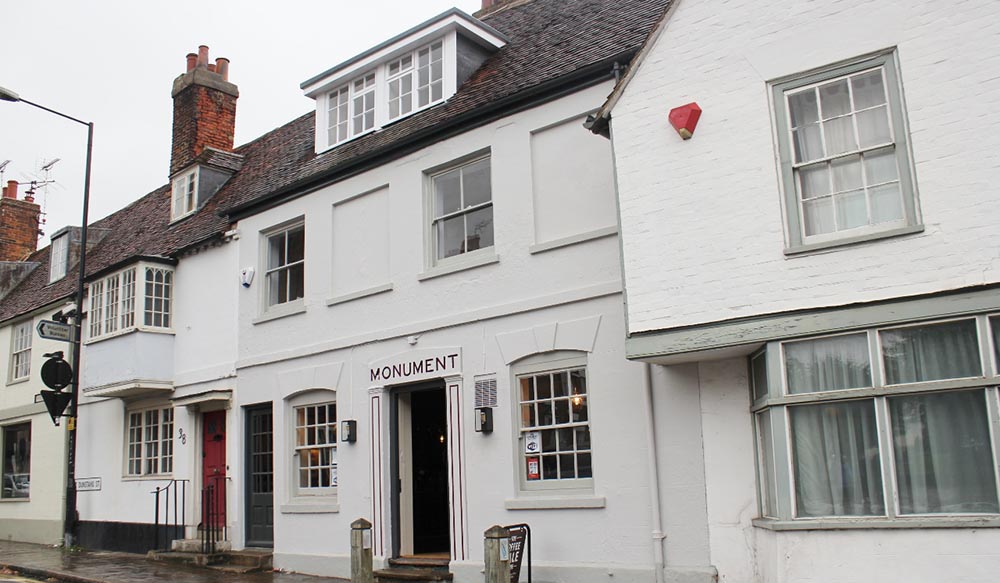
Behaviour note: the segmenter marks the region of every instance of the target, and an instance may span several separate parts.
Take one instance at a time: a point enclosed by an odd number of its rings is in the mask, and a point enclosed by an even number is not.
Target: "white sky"
[[[229,80],[239,87],[235,144],[243,144],[311,110],[315,104],[300,91],[299,83],[453,6],[471,13],[479,8],[482,0],[442,0],[338,2],[172,0],[168,2],[49,0],[13,0],[0,4],[0,85],[33,102],[95,124],[90,222],[107,215],[167,182],[172,128],[172,80],[185,71],[185,56],[202,44],[209,45],[211,63],[219,56],[231,59]],[[58,157],[50,176],[56,183],[35,196],[47,214],[40,247],[48,244],[48,235],[67,225],[78,225],[81,217],[87,128],[25,104],[0,101],[0,161],[11,160],[2,178],[26,183],[43,177],[39,167]]]

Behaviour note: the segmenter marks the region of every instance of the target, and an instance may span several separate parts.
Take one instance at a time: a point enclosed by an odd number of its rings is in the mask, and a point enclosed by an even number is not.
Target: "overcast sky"
[[[239,87],[235,143],[241,145],[313,109],[315,103],[302,95],[299,83],[449,8],[456,7],[471,13],[479,8],[482,0],[440,0],[336,2],[174,0],[167,2],[48,0],[12,0],[0,4],[0,85],[23,98],[95,124],[90,222],[109,214],[167,182],[172,124],[172,80],[185,71],[185,56],[202,44],[209,45],[211,63],[219,56],[231,59],[229,80]],[[40,246],[48,245],[48,236],[64,226],[80,224],[87,128],[27,105],[0,101],[0,162],[11,160],[3,174],[4,184],[11,179],[24,183],[43,178],[42,165],[59,157],[49,176],[56,182],[35,196],[47,214]]]

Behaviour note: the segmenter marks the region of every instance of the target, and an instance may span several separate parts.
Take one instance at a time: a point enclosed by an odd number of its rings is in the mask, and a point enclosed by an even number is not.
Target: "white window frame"
[[[68,268],[69,242],[69,232],[67,232],[53,239],[50,245],[50,259],[49,284],[61,279],[66,276]]]
[[[592,387],[587,355],[573,351],[557,351],[530,356],[512,365],[510,371],[510,385],[513,422],[513,434],[516,486],[519,496],[577,496],[593,494],[596,472],[594,457]],[[522,421],[522,401],[520,379],[577,370],[584,371],[587,386],[585,391],[580,392],[587,407],[587,420],[583,422],[572,421],[564,425],[553,424],[525,427]],[[529,480],[527,472],[528,457],[533,457],[526,452],[526,434],[534,428],[542,427],[567,428],[587,427],[589,448],[582,451],[591,455],[591,478],[566,478]],[[581,451],[574,443],[574,456]],[[543,467],[539,466],[540,474]]]
[[[922,231],[917,192],[910,152],[905,108],[900,79],[897,53],[893,50],[876,54],[771,82],[771,96],[777,140],[778,159],[783,195],[783,203],[786,222],[786,254],[792,254]],[[881,144],[801,162],[795,160],[791,129],[791,109],[788,105],[788,97],[836,80],[872,70],[882,70],[885,90],[891,141]],[[799,168],[884,150],[894,148],[899,186],[902,198],[902,218],[898,220],[861,226],[822,234],[806,235],[801,196],[799,194]],[[866,206],[870,203],[866,193]],[[856,120],[853,131],[857,132]]]
[[[197,209],[198,203],[199,168],[197,166],[172,179],[171,216],[171,220],[175,221],[194,213]]]
[[[24,381],[30,379],[31,365],[31,352],[34,333],[33,320],[28,320],[11,325],[11,347],[9,383]]]
[[[759,518],[754,521],[756,525],[777,530],[802,528],[806,524],[810,529],[932,526],[930,527],[967,526],[972,522],[982,526],[1000,526],[1000,513],[901,513],[897,481],[891,412],[888,400],[894,397],[975,391],[983,391],[983,416],[989,428],[994,484],[1000,504],[1000,366],[995,339],[1000,333],[1000,314],[980,314],[970,316],[920,321],[792,340],[768,342],[765,350],[768,392],[754,398],[753,382],[749,386],[756,457]],[[793,407],[863,401],[871,403],[877,427],[884,513],[879,515],[798,516],[796,494],[791,411]],[[982,373],[975,376],[893,384],[887,383],[881,335],[887,331],[964,321],[975,323],[977,353]],[[798,393],[789,393],[785,351],[789,345],[799,342],[862,335],[866,338],[870,380],[865,387]],[[767,414],[771,426],[772,458],[765,455],[759,418]],[[774,482],[768,485],[768,471]]]
[[[340,435],[338,426],[340,414],[336,390],[327,388],[314,388],[294,393],[285,398],[285,410],[286,444],[288,453],[285,474],[287,482],[285,503],[280,506],[281,513],[326,513],[339,511],[338,499],[340,468],[338,460]],[[307,444],[300,445],[297,438],[298,428],[297,414],[300,409],[333,405],[336,411],[336,417],[332,422],[328,419],[326,425],[333,429],[334,439],[330,444],[322,444],[321,448],[332,448],[332,465],[335,469],[338,484],[327,487],[300,487],[300,459],[311,449],[316,449]]]
[[[283,224],[261,232],[261,248],[260,255],[262,279],[261,292],[261,312],[271,314],[283,314],[287,312],[293,312],[304,306],[305,299],[307,244],[305,229],[305,221],[303,217],[299,217]],[[272,301],[270,283],[274,277],[280,278],[280,272],[290,272],[293,268],[302,265],[302,296],[290,299],[286,297],[285,301]],[[302,230],[303,246],[302,259],[291,262],[287,262],[287,248],[288,234],[298,230]],[[285,236],[285,263],[273,267],[269,266],[271,240],[280,236]],[[285,282],[288,286],[290,278]]]
[[[495,253],[496,231],[493,186],[493,163],[490,150],[468,156],[431,169],[425,172],[425,217],[426,264],[428,268],[452,265],[459,266],[475,266],[480,264],[485,256],[493,257]],[[442,176],[465,168],[483,161],[488,161],[490,172],[490,195],[488,201],[470,206],[464,206],[456,211],[439,215],[436,211],[436,200],[437,196],[435,180]],[[488,208],[491,212],[491,227],[494,243],[488,246],[481,246],[477,249],[463,251],[453,256],[439,257],[439,246],[438,225],[443,221],[470,214]],[[468,241],[468,225],[466,225],[465,241]],[[464,202],[464,191],[462,195]]]
[[[174,270],[171,266],[141,262],[107,275],[90,283],[87,299],[88,310],[86,328],[88,332],[87,342],[97,341],[138,330],[152,332],[173,333],[174,303]]]
[[[123,478],[159,477],[172,475],[174,466],[174,445],[175,409],[171,406],[158,405],[130,408],[125,411],[124,456]]]

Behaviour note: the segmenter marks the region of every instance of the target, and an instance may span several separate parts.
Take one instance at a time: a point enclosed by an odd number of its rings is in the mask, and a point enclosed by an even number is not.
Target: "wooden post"
[[[351,523],[351,583],[373,583],[372,527],[371,523],[362,517]]]
[[[510,583],[509,540],[510,535],[508,529],[495,524],[484,532],[485,559],[485,583]]]

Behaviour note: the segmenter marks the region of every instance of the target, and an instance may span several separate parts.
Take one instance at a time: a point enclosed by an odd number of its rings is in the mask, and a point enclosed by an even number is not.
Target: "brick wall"
[[[235,127],[236,97],[213,88],[196,84],[192,84],[174,96],[173,141],[170,173],[175,173],[187,165],[206,147],[229,151],[233,148]]]
[[[0,198],[0,261],[21,261],[36,250],[38,237],[38,224],[40,209],[39,205],[26,201],[9,198]]]
[[[798,0],[776,3],[733,1],[680,2],[669,24],[614,109],[612,125],[617,166],[630,332],[662,329],[756,315],[920,294],[1000,281],[1000,247],[996,243],[1000,213],[1000,133],[995,131],[1000,89],[1000,3],[972,0],[958,4],[917,0],[902,3],[844,0],[832,3]],[[767,86],[768,81],[896,46],[924,233],[798,256],[785,256],[783,212]],[[704,110],[694,138],[682,142],[666,121],[669,109],[696,100]]]

